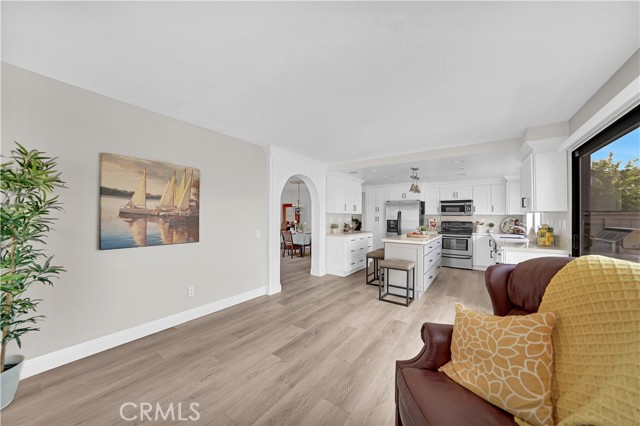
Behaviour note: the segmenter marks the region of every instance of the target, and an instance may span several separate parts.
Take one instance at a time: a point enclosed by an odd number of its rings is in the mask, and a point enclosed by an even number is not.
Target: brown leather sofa
[[[409,360],[396,362],[396,424],[405,426],[436,425],[458,426],[469,425],[487,426],[492,425],[515,425],[513,416],[472,393],[437,370],[451,359],[450,349],[453,326],[444,324],[424,323],[421,330],[421,334],[424,346],[417,356]],[[517,265],[505,264],[494,265],[488,268],[485,274],[485,281],[492,303],[495,315],[525,315],[537,311],[546,287],[553,276],[573,258],[565,257],[547,257],[527,261]]]

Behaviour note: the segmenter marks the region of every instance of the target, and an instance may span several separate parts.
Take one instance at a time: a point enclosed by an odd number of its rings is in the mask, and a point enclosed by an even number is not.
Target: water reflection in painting
[[[100,240],[100,250],[199,242],[199,209],[200,173],[197,169],[109,154],[101,154],[101,186],[100,207],[101,211]]]

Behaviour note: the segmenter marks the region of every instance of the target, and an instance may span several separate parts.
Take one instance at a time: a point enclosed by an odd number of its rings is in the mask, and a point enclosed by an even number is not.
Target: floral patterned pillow
[[[554,314],[550,312],[533,314],[524,316],[511,316],[501,317],[472,311],[460,304],[455,304],[456,312],[451,349],[451,361],[440,368],[447,376],[484,399],[532,425],[537,426],[553,425],[553,409],[551,401],[551,386],[553,351],[551,336],[555,320]]]

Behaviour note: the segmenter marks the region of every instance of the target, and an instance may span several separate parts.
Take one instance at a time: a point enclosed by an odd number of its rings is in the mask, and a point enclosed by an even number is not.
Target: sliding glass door
[[[573,152],[572,176],[573,194],[573,238],[572,245],[573,256],[596,254],[640,262],[640,107],[637,107],[579,148]]]

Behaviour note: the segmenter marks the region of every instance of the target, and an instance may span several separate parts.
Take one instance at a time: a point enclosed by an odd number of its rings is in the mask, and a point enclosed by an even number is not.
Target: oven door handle
[[[442,253],[442,257],[452,258],[461,259],[467,259],[472,258],[472,255],[462,255],[448,254]]]

